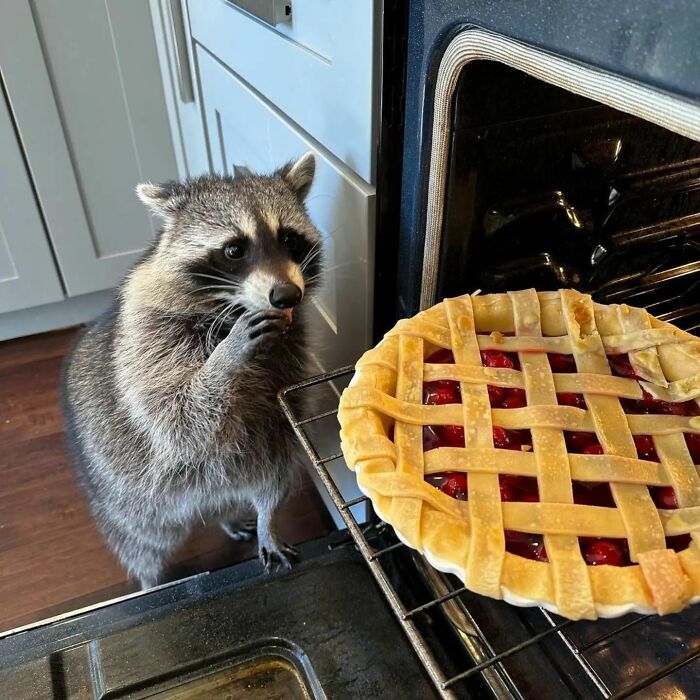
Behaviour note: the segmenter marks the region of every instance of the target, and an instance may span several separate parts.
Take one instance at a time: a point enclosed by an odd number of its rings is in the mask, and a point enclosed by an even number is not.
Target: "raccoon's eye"
[[[236,243],[230,243],[225,246],[223,250],[225,257],[232,260],[239,260],[245,256],[245,248],[242,244]]]
[[[283,246],[287,249],[293,252],[296,251],[299,245],[299,235],[295,231],[288,229],[281,229],[279,233],[280,240]]]

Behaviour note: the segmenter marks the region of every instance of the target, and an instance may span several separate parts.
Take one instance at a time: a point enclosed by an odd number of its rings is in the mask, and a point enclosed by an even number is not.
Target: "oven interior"
[[[486,293],[533,287],[545,291],[569,286],[591,294],[601,303],[626,303],[647,308],[651,314],[693,332],[700,328],[700,144],[663,128],[537,80],[517,70],[491,61],[474,61],[461,72],[455,95],[438,280],[438,299],[480,289]]]

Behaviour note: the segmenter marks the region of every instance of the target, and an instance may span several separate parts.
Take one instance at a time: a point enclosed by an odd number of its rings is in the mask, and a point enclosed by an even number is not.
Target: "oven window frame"
[[[475,27],[466,28],[455,36],[447,46],[440,62],[435,89],[426,216],[426,223],[420,296],[420,310],[426,309],[436,303],[445,196],[449,174],[453,111],[455,94],[462,70],[473,61],[493,61],[510,67],[549,84],[642,119],[694,140],[700,141],[700,106],[682,98],[585,64],[575,62],[501,35]]]

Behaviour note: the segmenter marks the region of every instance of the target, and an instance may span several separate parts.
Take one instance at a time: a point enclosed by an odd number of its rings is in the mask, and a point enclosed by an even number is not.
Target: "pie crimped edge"
[[[538,605],[571,619],[612,617],[626,613],[672,613],[700,599],[700,483],[681,432],[700,433],[700,417],[624,415],[619,401],[620,378],[610,376],[607,354],[628,353],[637,374],[656,398],[700,397],[700,340],[634,307],[593,303],[590,297],[571,290],[537,293],[532,289],[508,294],[455,297],[398,323],[376,347],[364,353],[352,381],[342,395],[338,415],[341,426],[341,448],[361,490],[368,497],[381,518],[392,525],[401,541],[421,552],[436,569],[455,574],[473,591],[522,606]],[[480,368],[479,350],[496,349],[512,353],[518,349],[523,371],[506,370],[508,382],[502,386],[526,386],[543,403],[525,409],[490,409],[485,386],[504,378],[503,371]],[[589,566],[583,560],[576,539],[580,536],[628,538],[635,562],[630,566]],[[569,375],[587,399],[588,410],[557,405],[546,351],[574,354],[579,372]],[[594,467],[600,481],[610,481],[617,508],[573,505],[571,468],[580,476]],[[506,472],[538,476],[541,503],[500,502],[497,467],[492,462],[508,462]],[[422,425],[464,423],[467,448],[438,448],[424,454],[422,445]],[[505,551],[504,529],[544,534],[549,562],[531,560]],[[426,461],[430,471],[465,470],[469,476],[469,501],[459,501],[437,490],[424,480]],[[562,457],[563,430],[590,429],[592,423],[606,454]],[[436,379],[460,379],[463,404],[422,406],[422,382]],[[515,453],[494,448],[491,441],[491,425],[530,429],[533,435],[534,452]],[[646,485],[673,485],[680,507],[670,511],[656,510]],[[652,434],[661,463],[636,459],[629,424],[636,434]],[[440,348],[452,349],[456,365],[425,365],[425,358]],[[690,533],[691,545],[679,554],[666,547],[664,536]],[[621,379],[632,396],[637,379]],[[645,481],[634,483],[635,468],[646,474]],[[455,469],[455,461],[466,460],[467,469]],[[389,427],[395,423],[394,442],[388,438]],[[600,479],[600,473],[614,473],[615,479]]]

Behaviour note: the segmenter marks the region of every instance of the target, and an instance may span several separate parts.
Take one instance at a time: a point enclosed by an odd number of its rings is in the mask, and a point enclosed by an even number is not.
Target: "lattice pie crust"
[[[700,395],[700,340],[634,307],[596,304],[587,296],[571,290],[541,293],[527,290],[511,293],[449,299],[399,324],[359,360],[353,381],[341,397],[339,415],[343,453],[359,484],[382,519],[393,525],[400,539],[423,553],[436,568],[457,574],[471,591],[520,605],[539,605],[572,619],[619,615],[629,611],[667,613],[678,611],[700,598],[700,479],[685,437],[700,433],[700,415],[625,414],[624,401],[650,397],[665,402],[697,402]],[[627,542],[629,566],[587,565],[578,538],[607,538]],[[498,475],[537,477],[538,500],[502,502]],[[547,557],[542,562],[506,551],[506,532],[542,534]],[[423,426],[463,426],[465,447],[441,447],[424,452]],[[607,507],[574,503],[574,482],[609,482],[614,501]],[[425,476],[442,472],[468,473],[468,500],[454,499],[426,481]],[[423,382],[458,381],[462,403],[423,405]],[[493,426],[515,431],[530,430],[532,445],[519,450],[494,448]],[[568,452],[565,431],[595,431],[601,454],[573,454]],[[518,408],[491,408],[488,386],[526,391],[526,406]],[[519,369],[482,366],[482,351],[517,353]],[[572,354],[577,371],[553,375],[547,353]],[[678,506],[675,510],[657,507],[648,489],[671,486]],[[628,354],[635,377],[613,376],[609,357]],[[639,459],[634,436],[652,436],[657,461]],[[585,408],[557,403],[558,392],[573,392],[584,396]],[[432,364],[425,360],[441,348],[453,351],[454,364]],[[678,552],[668,546],[666,537],[690,534],[689,546]]]

